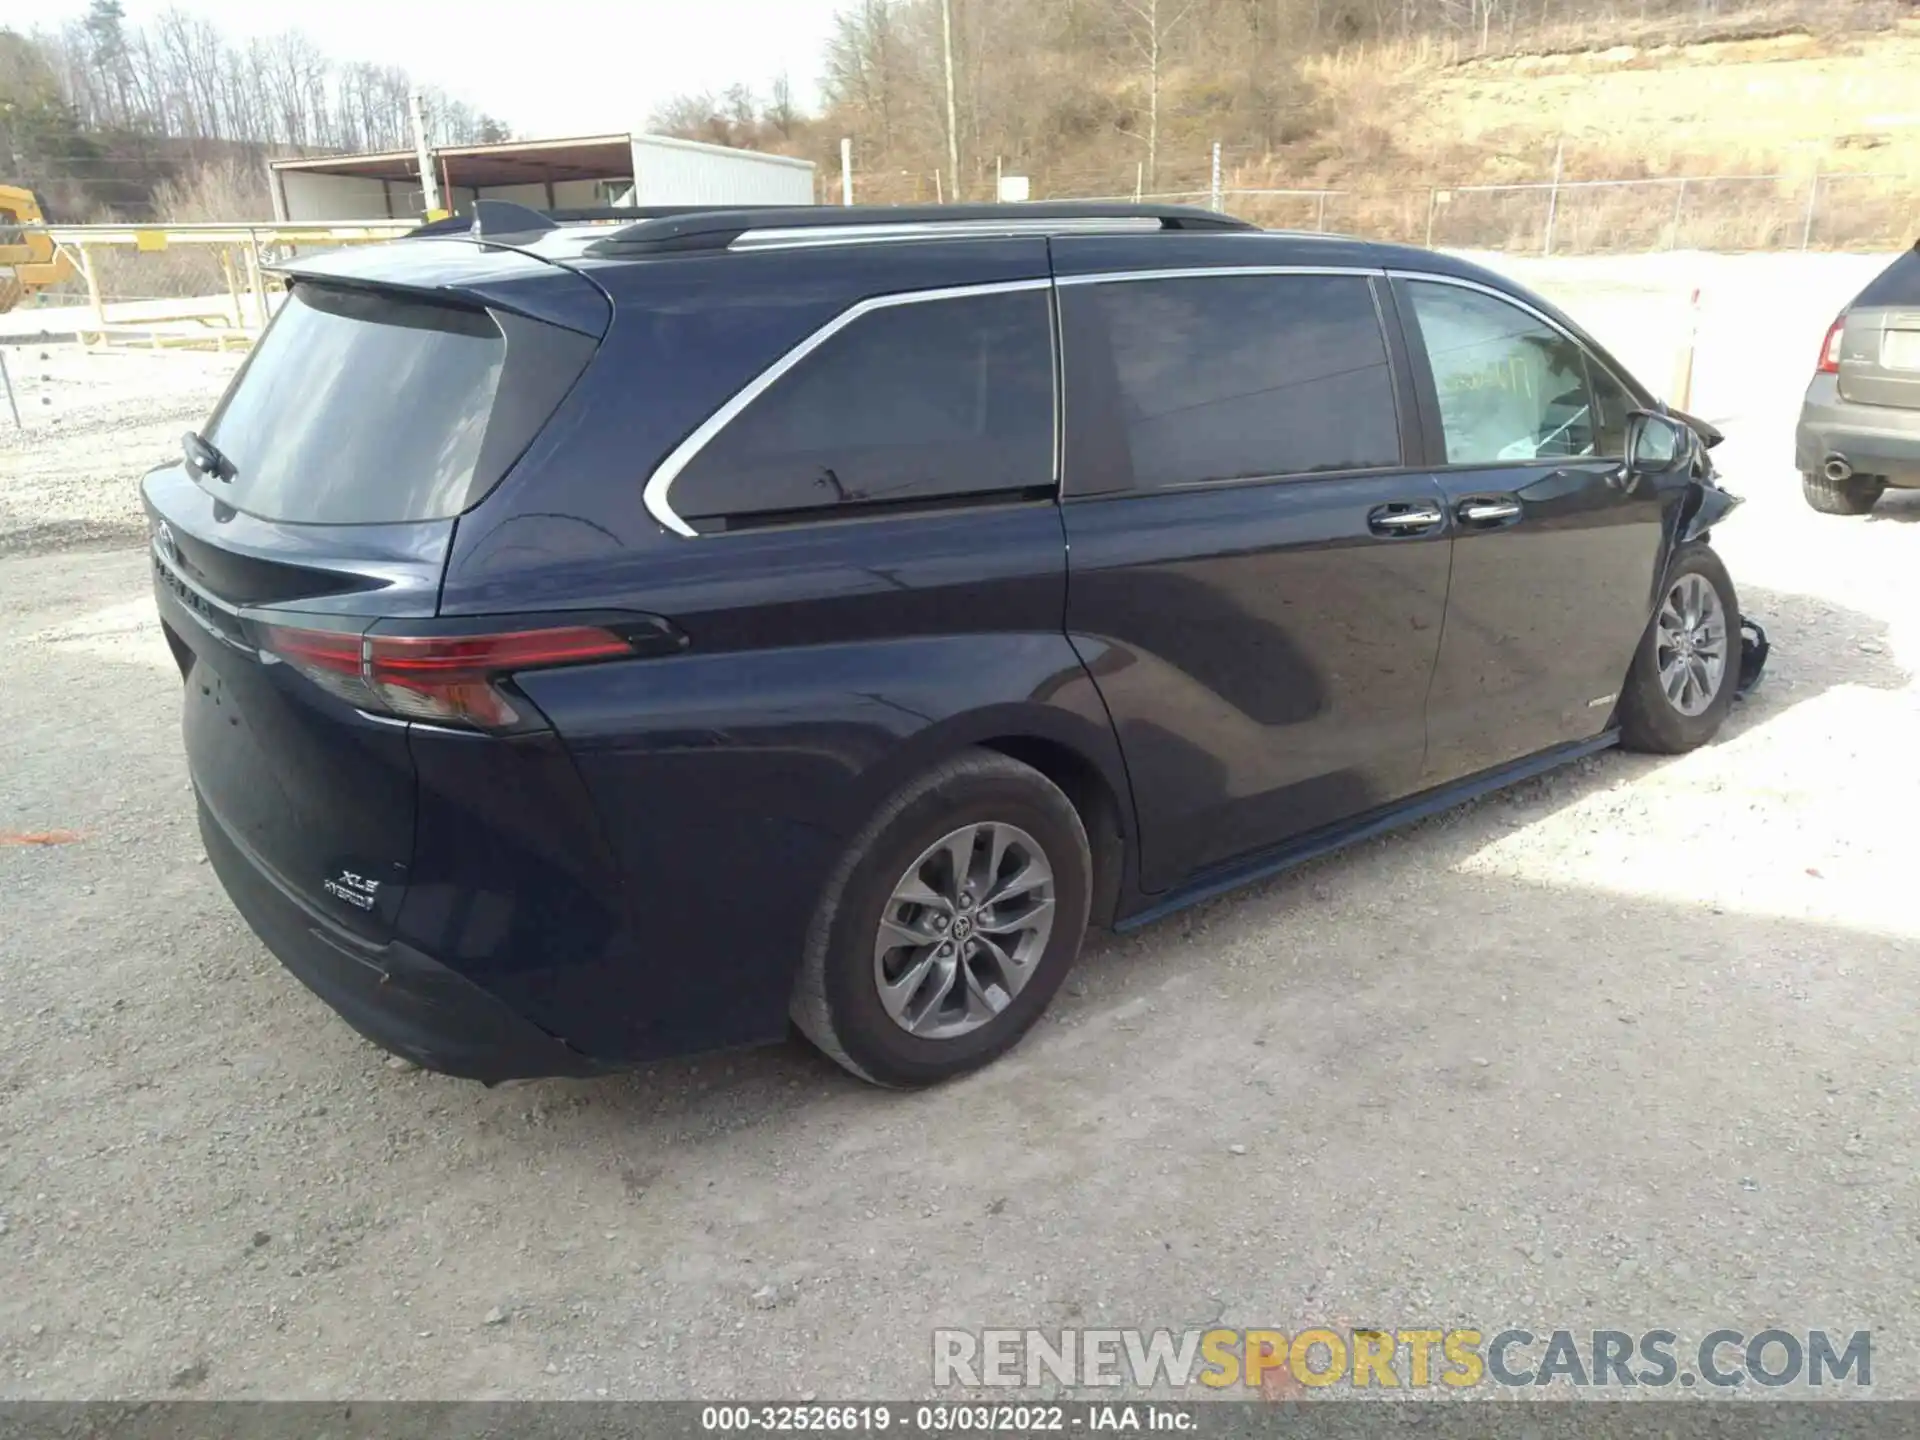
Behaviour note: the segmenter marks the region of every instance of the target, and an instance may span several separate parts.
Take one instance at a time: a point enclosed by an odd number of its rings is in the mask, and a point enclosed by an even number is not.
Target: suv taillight
[[[1842,342],[1847,317],[1843,314],[1833,322],[1823,342],[1817,372],[1823,374],[1835,374],[1839,373]]]
[[[514,729],[526,721],[500,682],[515,673],[632,656],[638,653],[628,639],[596,626],[568,626],[478,634],[415,636],[343,633],[270,625],[265,626],[267,649],[332,694],[361,710],[428,722],[490,730]]]

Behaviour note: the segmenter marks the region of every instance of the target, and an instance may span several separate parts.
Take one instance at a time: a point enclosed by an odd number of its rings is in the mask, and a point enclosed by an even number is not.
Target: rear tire
[[[1630,669],[1619,707],[1622,743],[1629,749],[1662,754],[1680,754],[1706,743],[1718,731],[1733,703],[1742,661],[1742,628],[1737,596],[1723,562],[1707,544],[1698,542],[1684,546],[1674,558],[1658,605]]]
[[[1870,512],[1886,488],[1886,481],[1879,477],[1854,475],[1843,481],[1836,482],[1816,473],[1802,473],[1803,495],[1811,508],[1820,513],[1849,516],[1865,515]]]
[[[1092,883],[1090,848],[1082,820],[1066,795],[1037,770],[995,752],[969,749],[908,784],[887,801],[850,847],[825,888],[790,1004],[795,1025],[825,1054],[862,1079],[891,1088],[928,1085],[977,1069],[1011,1048],[1044,1011],[1078,954],[1087,923]]]

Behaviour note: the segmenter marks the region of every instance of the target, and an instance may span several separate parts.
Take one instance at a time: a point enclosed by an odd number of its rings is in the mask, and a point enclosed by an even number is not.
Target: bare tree
[[[888,0],[859,0],[857,7],[838,12],[828,41],[823,86],[830,100],[854,112],[863,123],[860,128],[873,132],[882,153],[891,155],[895,148],[897,123],[902,119],[903,97],[909,80],[905,72],[908,49]]]
[[[959,173],[959,151],[952,30],[952,0],[940,0],[944,81],[947,152],[951,198],[957,201],[962,194]]]
[[[794,102],[789,78],[783,73],[771,82],[768,99],[762,115],[764,123],[779,133],[783,140],[792,140],[799,120],[799,113]]]
[[[1145,172],[1148,188],[1154,188],[1157,182],[1162,78],[1170,38],[1193,12],[1198,0],[1118,0],[1121,19],[1128,39],[1144,69],[1148,93],[1148,115],[1145,139]]]

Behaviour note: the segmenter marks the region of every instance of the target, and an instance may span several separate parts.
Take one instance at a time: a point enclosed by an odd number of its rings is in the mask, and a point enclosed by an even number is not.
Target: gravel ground
[[[73,345],[23,343],[3,347],[22,425],[14,428],[9,415],[0,412],[0,557],[60,550],[99,549],[140,543],[145,531],[137,500],[137,478],[152,466],[177,457],[180,433],[201,424],[241,361],[239,353],[160,352],[125,349],[89,352]]]
[[[923,1394],[933,1327],[1379,1324],[1706,1329],[1873,1328],[1877,1394],[1920,1396],[1912,1321],[1920,1305],[1913,981],[1920,931],[1909,897],[1920,772],[1895,757],[1920,720],[1920,495],[1892,495],[1870,522],[1816,516],[1802,505],[1788,457],[1793,412],[1822,329],[1862,267],[1845,261],[1692,264],[1714,278],[1696,408],[1727,426],[1723,468],[1752,501],[1721,533],[1731,570],[1777,645],[1772,673],[1714,746],[1671,762],[1613,753],[1121,939],[1097,939],[1046,1023],[989,1072],[928,1094],[862,1088],[798,1043],[595,1081],[487,1089],[392,1066],[282,972],[234,915],[200,856],[176,732],[177,678],[152,623],[139,553],[74,551],[128,533],[132,475],[204,410],[215,373],[177,380],[176,357],[100,357],[121,388],[0,445],[0,548],[37,552],[0,560],[0,830],[65,842],[0,846],[0,1397],[529,1397]],[[1610,340],[1670,311],[1674,274],[1617,261],[1532,273]]]

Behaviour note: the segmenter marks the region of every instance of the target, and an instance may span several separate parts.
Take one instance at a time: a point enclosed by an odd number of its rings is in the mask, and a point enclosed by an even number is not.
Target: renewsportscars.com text
[[[1311,1327],[1295,1331],[1217,1328],[1203,1331],[1094,1329],[1045,1331],[1031,1329],[935,1330],[933,1338],[933,1384],[938,1388],[1038,1387],[1049,1384],[1082,1387],[1252,1389],[1326,1388],[1463,1390],[1482,1386],[1614,1388],[1867,1387],[1872,1385],[1872,1332],[1715,1329],[1691,1342],[1673,1331],[1483,1329],[1430,1327],[1385,1329]]]

